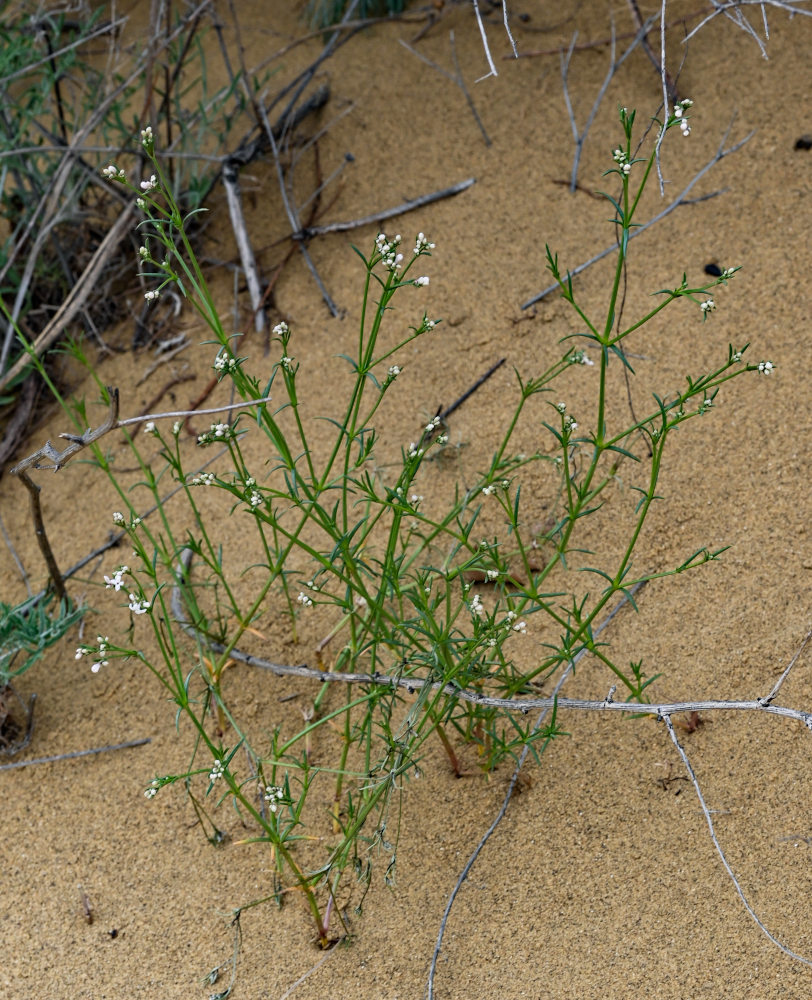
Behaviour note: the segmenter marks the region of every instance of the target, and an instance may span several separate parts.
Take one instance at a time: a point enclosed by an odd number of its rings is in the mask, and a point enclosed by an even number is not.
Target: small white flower
[[[289,332],[289,328],[287,322],[282,321],[274,326],[272,332],[274,336],[279,337],[283,336]]]
[[[146,209],[147,204],[144,198],[138,197],[136,200],[136,204],[139,209],[144,210]]]
[[[112,518],[115,524],[121,526],[125,525],[125,520],[124,516],[121,512],[117,511],[113,513]]]
[[[140,187],[143,192],[147,193],[154,190],[157,186],[157,177],[153,174],[149,179],[141,182]]]
[[[430,278],[427,276],[422,276],[415,279],[413,283],[417,286],[428,286],[430,282]]]
[[[293,370],[294,358],[287,356],[283,356],[280,361],[281,366],[291,374]]]
[[[146,613],[150,608],[150,602],[139,598],[135,594],[131,593],[129,595],[129,609],[133,614],[140,615]]]
[[[130,569],[125,565],[116,570],[112,578],[105,575],[104,578],[106,586],[105,589],[113,589],[118,592],[124,586],[123,577]]]
[[[698,410],[699,415],[701,415],[708,411],[713,405],[713,400],[709,398],[705,398],[701,404]]]
[[[516,612],[512,610],[508,610],[506,617],[506,623],[511,624],[518,617]]]
[[[570,415],[568,415],[565,420],[565,430],[569,432],[573,432],[577,429],[578,425],[574,418]]]
[[[154,421],[147,421],[144,427],[144,433],[152,435],[156,434],[156,429]]]
[[[487,580],[491,581],[496,580],[499,576],[499,571],[495,569],[490,569],[486,571]]]
[[[306,594],[304,592],[300,592],[297,598],[298,603],[302,604],[305,607],[312,607],[313,603],[312,599]]]
[[[151,290],[144,293],[144,298],[148,301],[154,301],[158,299],[160,294],[160,290]]]
[[[209,486],[215,484],[215,474],[207,472],[202,472],[191,480],[190,485],[201,486]]]
[[[284,793],[281,787],[269,785],[270,786],[266,786],[264,796],[269,805],[270,810],[275,813],[277,810],[279,802],[283,799]]]
[[[414,255],[416,256],[423,252],[431,250],[435,248],[435,243],[429,241],[421,231],[417,236],[414,251]]]
[[[761,361],[758,366],[758,371],[764,375],[768,375],[772,373],[774,369],[773,363],[769,361]]]
[[[556,404],[556,409],[563,415],[566,411],[566,403],[562,401]]]
[[[624,175],[629,176],[631,168],[631,163],[626,163],[622,165],[621,169]]]
[[[726,268],[722,271],[721,278],[723,280],[730,278],[736,272],[736,268],[730,267],[732,268]]]
[[[147,246],[141,246],[138,251],[138,255],[145,261],[150,259],[150,254]]]
[[[589,366],[594,366],[594,362],[588,357],[586,350],[581,350],[579,351],[575,351],[570,357],[570,362],[574,364],[579,364]]]
[[[481,491],[483,495],[488,496],[494,493],[496,487],[492,483],[487,486],[483,487]]]
[[[122,182],[126,181],[126,176],[123,170],[118,169],[114,164],[110,164],[101,171],[102,176],[109,180],[116,180]]]
[[[448,434],[442,434],[437,437],[436,442],[438,445],[443,446],[448,443],[449,438]]]
[[[159,789],[160,784],[157,778],[153,780],[150,785],[146,790],[144,794],[147,799],[151,799],[155,797]]]
[[[618,147],[613,153],[613,157],[614,161],[621,165],[625,164],[627,160],[627,155],[625,151]]]
[[[256,508],[258,506],[262,504],[262,498],[261,494],[256,491],[253,491],[250,496],[249,501],[252,507]]]
[[[224,772],[224,765],[221,759],[215,758],[212,769],[209,774],[209,779],[211,782],[215,782],[223,776]]]
[[[408,453],[408,457],[414,459],[412,458],[421,457],[424,453],[424,448],[418,448],[416,444],[412,442],[409,447]]]
[[[402,369],[397,365],[392,365],[388,370],[388,379],[394,380],[400,374]]]
[[[178,436],[182,428],[182,421],[175,421],[173,424],[172,432],[175,437]]]
[[[479,594],[474,594],[471,604],[471,612],[478,617],[484,617],[485,612],[482,603],[481,598]]]
[[[150,125],[148,125],[140,132],[142,144],[146,147],[151,146],[154,141],[153,131]]]
[[[526,634],[527,630],[526,622],[523,620],[518,622],[512,626],[513,631],[517,632],[521,634]]]

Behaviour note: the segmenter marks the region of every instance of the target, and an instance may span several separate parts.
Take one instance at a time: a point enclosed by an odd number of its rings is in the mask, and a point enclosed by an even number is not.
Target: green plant
[[[7,687],[13,679],[19,677],[38,661],[47,649],[56,643],[82,618],[86,611],[84,607],[73,608],[68,603],[63,601],[54,615],[49,612],[50,600],[39,600],[33,599],[17,605],[10,605],[0,601],[0,689]]]
[[[345,14],[350,4],[350,0],[309,0],[306,9],[306,16],[309,22],[316,28],[326,28],[339,22]],[[359,0],[354,11],[354,17],[361,19],[402,13],[405,6],[405,0]]]
[[[266,384],[251,374],[249,359],[235,356],[158,159],[150,127],[141,136],[155,173],[138,187],[113,163],[103,173],[136,193],[143,213],[141,261],[156,284],[149,301],[173,284],[193,304],[213,333],[214,372],[231,383],[252,416],[217,422],[197,440],[201,447],[220,446],[214,471],[193,470],[182,439],[181,419],[166,433],[154,419],[144,429],[162,448],[155,468],[133,438],[129,440],[141,470],[138,497],[123,488],[107,455],[94,444],[95,462],[110,476],[122,501],[114,522],[127,532],[137,563],[107,577],[107,587],[128,592],[130,613],[149,620],[156,657],[130,643],[81,646],[97,668],[114,657],[135,657],[151,670],[192,728],[194,749],[185,774],[156,776],[146,795],[181,780],[212,841],[221,839],[211,808],[229,800],[270,850],[281,879],[291,879],[307,900],[320,943],[328,943],[337,885],[348,868],[367,886],[375,853],[387,856],[387,880],[394,876],[402,784],[418,775],[428,741],[436,735],[459,775],[458,738],[478,745],[485,770],[529,746],[538,755],[560,731],[555,712],[540,730],[519,710],[533,683],[550,678],[585,651],[605,667],[627,700],[645,706],[650,682],[639,663],[622,666],[593,634],[596,621],[613,598],[646,580],[678,574],[718,558],[722,550],[701,549],[670,569],[647,574],[634,573],[633,553],[657,493],[666,442],[678,425],[711,412],[720,386],[746,372],[770,374],[773,363],[744,364],[745,346],[728,350],[715,369],[687,377],[682,390],[656,396],[643,418],[622,417],[610,405],[610,364],[635,376],[625,349],[628,338],[678,299],[693,302],[703,322],[715,307],[707,292],[731,279],[735,268],[698,287],[683,279],[633,322],[624,323],[620,303],[631,231],[658,149],[638,158],[633,151],[634,112],[620,111],[623,140],[612,156],[619,194],[611,197],[619,248],[604,311],[597,318],[579,303],[571,278],[548,248],[547,264],[579,322],[556,360],[540,374],[517,376],[517,403],[495,443],[490,461],[470,485],[435,503],[426,503],[414,487],[416,475],[448,442],[438,417],[427,422],[419,439],[407,445],[391,441],[375,420],[387,394],[396,390],[405,346],[431,337],[436,325],[426,314],[400,339],[389,332],[393,302],[429,283],[416,267],[435,247],[420,233],[410,254],[400,253],[400,237],[378,236],[368,256],[358,252],[363,279],[361,321],[353,353],[343,355],[351,381],[339,413],[325,415],[334,430],[329,448],[315,448],[306,401],[299,400],[299,365],[286,323],[274,328],[280,356]],[[232,711],[226,667],[234,659],[322,681],[301,727],[258,734]],[[267,613],[286,614],[295,637],[304,616],[319,614],[324,631],[319,651],[331,644],[334,659],[321,670],[272,665],[244,650]],[[581,527],[600,510],[623,463],[642,471],[637,503],[621,522],[623,539],[609,565],[592,565],[579,542]],[[596,368],[594,415],[587,430],[552,389],[560,375],[580,365]],[[546,468],[556,485],[558,510],[541,533],[528,530],[533,504],[521,486],[534,466]],[[235,578],[225,567],[223,539],[231,518],[250,517],[257,553]],[[511,446],[520,418],[534,399],[543,405],[550,450],[521,455]],[[559,637],[533,662],[519,644],[544,620]],[[317,730],[335,751],[332,762],[313,762],[309,742]],[[659,128],[686,130],[690,101],[683,101]],[[184,500],[183,522],[163,496],[171,476]],[[143,493],[156,505],[158,525],[143,517]],[[258,459],[251,424],[268,449]],[[221,499],[221,517],[213,521],[211,496]],[[311,843],[315,830],[326,843],[326,855]],[[85,406],[76,404],[82,427],[87,425]],[[332,820],[319,819],[328,800]]]

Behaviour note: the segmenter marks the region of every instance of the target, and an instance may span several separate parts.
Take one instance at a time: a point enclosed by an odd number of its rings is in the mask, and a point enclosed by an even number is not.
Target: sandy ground
[[[634,348],[642,355],[639,397],[718,360],[731,342],[777,364],[774,378],[741,378],[722,390],[714,412],[681,428],[666,459],[662,496],[640,541],[639,566],[666,569],[704,545],[732,547],[718,564],[647,587],[637,616],[624,611],[612,624],[610,637],[620,661],[642,658],[659,679],[656,697],[751,698],[766,694],[810,628],[810,551],[807,455],[812,438],[807,358],[812,152],[793,148],[809,123],[811,23],[773,11],[767,61],[751,38],[720,17],[689,42],[679,91],[695,100],[692,135],[670,141],[663,161],[668,197],[683,189],[729,133],[728,145],[754,132],[748,144],[706,173],[691,195],[723,194],[679,208],[632,244],[628,314],[687,272],[696,281],[707,263],[744,266],[705,325],[687,304],[645,330]],[[319,124],[348,109],[319,142],[323,175],[354,154],[324,222],[355,218],[473,176],[469,191],[387,223],[388,231],[427,232],[437,244],[423,303],[446,320],[429,344],[407,356],[400,392],[384,414],[391,428],[419,426],[503,356],[508,361],[451,421],[462,474],[476,466],[514,398],[513,365],[526,374],[542,370],[573,322],[556,296],[522,312],[520,304],[546,286],[545,241],[572,267],[612,242],[606,204],[592,197],[618,138],[617,106],[637,107],[642,120],[658,111],[659,81],[639,48],[615,75],[582,151],[578,193],[566,189],[574,152],[556,51],[579,29],[579,42],[608,38],[611,14],[620,33],[631,30],[627,8],[586,2],[574,12],[520,0],[511,5],[519,50],[554,53],[510,61],[497,17],[488,26],[500,76],[475,84],[487,66],[470,8],[451,9],[416,47],[449,70],[453,27],[461,66],[492,144],[487,147],[459,89],[404,48],[421,24],[382,24],[355,37],[322,68],[332,92]],[[806,997],[812,990],[812,970],[778,951],[747,914],[712,844],[704,818],[664,727],[648,720],[561,713],[564,736],[526,774],[526,781],[468,877],[451,913],[435,980],[437,998]],[[1,772],[0,911],[5,942],[0,991],[8,1000],[206,997],[215,990],[202,977],[233,954],[230,912],[269,890],[270,870],[261,848],[228,843],[216,849],[207,844],[181,791],[169,788],[149,803],[142,794],[152,775],[184,770],[190,739],[152,678],[135,664],[116,664],[96,675],[74,657],[75,633],[21,679],[20,694],[38,693],[36,733],[22,760],[148,737],[138,748]],[[424,762],[424,778],[408,785],[395,888],[384,888],[380,866],[351,940],[324,954],[315,948],[303,903],[245,910],[234,998],[412,1000],[425,995],[429,963],[448,894],[504,799],[510,770],[455,779],[439,749]],[[693,732],[681,732],[731,864],[762,921],[789,949],[812,957],[810,733],[797,721],[718,713]],[[314,240],[312,256],[342,315],[331,319],[301,258],[296,254],[276,286],[274,317],[290,322],[309,400],[329,407],[335,393],[336,356],[352,342],[358,311],[358,267],[349,244],[370,245],[376,227]],[[107,539],[116,498],[77,461],[56,476],[42,476],[44,511],[59,562],[68,566]],[[264,275],[279,262],[287,227],[271,162],[258,161],[241,178]],[[287,3],[238,3],[249,66],[304,31]],[[268,728],[300,709],[278,697],[304,687],[239,668],[230,682],[237,704]],[[3,521],[36,587],[46,582],[21,485],[6,474],[0,482]],[[137,388],[133,383],[152,358],[128,352],[98,361],[98,375],[122,391],[122,415],[137,414],[167,377],[164,371]],[[126,629],[128,615],[98,582],[121,558],[114,553],[70,588],[95,606],[85,635]],[[583,124],[608,67],[607,45],[576,51],[569,80],[576,119]],[[210,258],[236,259],[221,190],[217,189],[207,247]],[[812,709],[812,657],[806,652],[781,694],[781,703]],[[163,405],[185,406],[208,376],[212,349],[193,347],[183,355],[199,384],[177,387]],[[307,659],[309,649],[270,624],[264,654],[281,662]],[[592,547],[606,553],[632,494],[621,484]],[[566,687],[571,696],[604,697],[611,680],[588,663]],[[604,261],[577,279],[586,305],[603,303],[612,265]],[[25,596],[20,576],[5,545],[0,553],[3,599]],[[35,428],[19,459],[68,427],[55,411]],[[277,62],[286,75],[310,62],[322,48],[316,37]],[[239,564],[242,527],[234,521],[221,529],[227,553]],[[566,388],[574,405],[591,395],[585,369]],[[231,279],[212,266],[210,276],[228,314]],[[271,364],[258,337],[247,349],[259,372]],[[189,311],[177,321],[198,343],[206,335]],[[537,409],[521,431],[531,446],[544,413]],[[304,159],[297,176],[304,196],[312,185],[313,166]],[[681,26],[671,28],[671,65],[682,57]],[[77,396],[96,393],[65,368]],[[83,917],[79,885],[93,904],[92,924]],[[673,4],[669,17],[697,12],[690,3]],[[130,325],[108,335],[127,345]],[[652,194],[645,218],[664,207]]]

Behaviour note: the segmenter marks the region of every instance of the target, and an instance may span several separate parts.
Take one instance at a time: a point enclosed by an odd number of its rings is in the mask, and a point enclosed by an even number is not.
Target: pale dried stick
[[[466,190],[476,182],[476,178],[470,178],[447,188],[417,197],[392,208],[381,211],[359,219],[316,226],[307,227],[298,232],[291,233],[291,237],[299,240],[335,232],[344,232],[370,224],[384,221],[390,218],[401,215],[439,200],[456,195]]]
[[[582,130],[579,133],[569,93],[568,78],[570,62],[578,34],[574,34],[571,44],[566,54],[561,56],[561,68],[563,92],[575,143],[575,151],[571,173],[570,192],[576,191],[578,169],[584,142],[597,114],[598,110],[613,77],[625,61],[643,40],[660,14],[649,17],[640,27],[632,42],[619,59],[615,59],[616,41],[614,22],[611,23],[610,55],[609,68]]]
[[[453,74],[414,48],[403,39],[398,39],[401,45],[426,64],[453,82],[462,90],[475,121],[483,136],[486,145],[490,146],[492,142],[485,128],[463,79],[456,51],[454,31],[450,30],[450,38],[452,55],[457,74]]]
[[[492,76],[496,77],[498,74],[491,55],[487,38],[478,4],[478,0],[472,0],[477,22],[481,36],[483,47],[489,67],[489,72],[476,80],[476,82],[480,82]]]
[[[755,922],[769,940],[784,953],[790,957],[808,966],[812,966],[812,960],[793,951],[785,945],[772,934],[758,916],[746,897],[728,861],[716,835],[710,811],[707,806],[694,770],[676,734],[669,714],[663,712],[662,716],[670,736],[682,759],[695,790],[708,826],[711,839],[728,874],[744,906]]]
[[[714,11],[708,15],[697,25],[691,31],[684,40],[685,43],[708,23],[720,14],[730,17],[730,11],[748,5],[756,4],[762,8],[766,5],[785,11],[791,16],[795,15],[812,16],[812,10],[804,8],[797,4],[782,2],[778,0],[734,0],[729,3],[714,3]],[[762,48],[762,54],[766,56],[765,52]],[[767,15],[763,14],[764,19]]]
[[[151,738],[142,738],[133,741],[86,750],[71,752],[57,755],[0,765],[0,771],[2,771],[70,759],[123,749],[131,748],[151,743]]]
[[[254,318],[255,332],[262,332],[265,328],[265,314],[262,305],[262,290],[255,256],[247,232],[242,206],[239,184],[239,166],[233,161],[226,161],[221,172],[232,226],[239,252],[243,271],[245,275]]]
[[[275,163],[279,188],[285,210],[294,233],[301,232],[301,222],[288,194],[286,182],[279,155],[278,147],[263,103],[259,102],[259,109],[265,131]],[[300,250],[311,273],[331,314],[335,317],[339,316],[339,311],[321,280],[306,246],[304,239],[298,237],[298,243]]]

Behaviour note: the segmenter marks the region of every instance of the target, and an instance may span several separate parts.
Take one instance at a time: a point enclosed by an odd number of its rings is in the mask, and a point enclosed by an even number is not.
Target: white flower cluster
[[[222,760],[216,757],[214,760],[212,769],[209,774],[209,779],[211,782],[215,782],[223,776],[225,768]]]
[[[699,304],[703,314],[703,319],[707,317],[709,313],[715,310],[716,306],[714,300],[711,298]]]
[[[770,375],[774,369],[774,364],[770,361],[761,361],[758,366],[758,371],[765,375]]]
[[[144,293],[145,300],[150,301],[154,301],[158,299],[160,295],[160,290],[151,290]]]
[[[422,253],[427,252],[435,248],[435,243],[428,240],[422,231],[417,235],[414,251],[414,255],[417,256]]]
[[[144,427],[144,433],[153,436],[158,436],[158,432],[155,425],[154,421],[147,421]]]
[[[564,422],[564,428],[566,432],[571,433],[575,431],[578,427],[578,425],[574,418],[570,415],[567,415]]]
[[[272,332],[275,337],[282,337],[289,333],[289,327],[287,323],[282,321],[273,327]]]
[[[388,240],[384,233],[379,233],[375,240],[376,250],[380,255],[381,262],[385,268],[393,272],[399,271],[402,266],[403,254],[395,251],[401,240],[400,233]]]
[[[474,594],[471,603],[471,611],[474,616],[481,618],[485,617],[485,611],[479,594]]]
[[[684,117],[684,112],[693,106],[693,101],[689,99],[684,99],[674,106],[674,117],[679,119],[679,126],[683,135],[687,137],[691,131],[687,118]]]
[[[698,414],[702,415],[712,408],[713,404],[713,400],[709,398],[705,398],[700,405],[698,410]]]
[[[249,502],[252,508],[255,508],[259,506],[263,503],[263,499],[261,495],[258,491],[255,490],[251,492],[249,498]]]
[[[118,570],[114,571],[113,577],[104,576],[105,584],[105,589],[113,589],[117,591],[121,590],[124,585],[123,578],[125,574],[129,572],[129,567],[123,564]]]
[[[126,527],[126,521],[124,516],[121,512],[117,511],[113,513],[112,518],[115,524],[120,527]],[[132,521],[129,526],[130,529],[134,529],[141,524],[141,517],[135,517]]]
[[[569,362],[572,364],[579,364],[589,366],[594,366],[594,362],[588,357],[586,350],[580,350],[578,351],[574,351],[569,357]]]
[[[216,441],[224,441],[235,437],[235,431],[229,424],[223,423],[212,423],[209,431],[198,436],[198,444],[204,446],[212,443]]]
[[[297,598],[297,602],[301,604],[305,607],[313,607],[313,601],[308,595],[303,592],[300,592]]]
[[[147,613],[150,609],[150,602],[144,599],[140,599],[133,593],[129,593],[129,610],[134,614],[139,615]]]
[[[154,144],[154,138],[152,129],[150,125],[148,125],[140,132],[142,145],[149,150]]]
[[[227,351],[222,351],[215,359],[213,365],[214,371],[231,373],[239,366],[239,360],[230,355]]]
[[[483,495],[488,496],[492,495],[500,487],[506,491],[510,485],[510,481],[505,479],[497,483],[493,483],[483,487],[481,491]]]
[[[144,193],[148,193],[154,190],[157,186],[157,180],[156,175],[152,174],[147,180],[140,182],[140,188]]]
[[[293,374],[295,373],[294,364],[294,358],[287,356],[283,356],[280,361],[282,368],[289,373]]]
[[[401,374],[402,368],[398,365],[392,365],[388,370],[386,382],[390,383]]]
[[[91,666],[91,671],[96,673],[103,667],[108,666],[109,661],[105,658],[108,648],[109,637],[97,636],[97,647],[82,645],[76,649],[75,659],[80,659],[86,655],[94,653],[95,659]]]
[[[101,171],[103,177],[108,180],[114,180],[123,182],[127,179],[124,171],[117,168],[114,164],[110,164]]]
[[[421,276],[413,280],[413,284],[416,286],[428,286],[430,282],[430,278],[427,276]]]
[[[516,622],[518,616],[516,612],[512,610],[508,610],[504,624],[512,629],[512,630],[521,634],[526,634],[527,629],[526,622],[523,620]]]
[[[156,796],[160,786],[160,782],[158,778],[153,779],[149,786],[144,793],[145,797],[151,800]]]
[[[210,486],[214,484],[216,480],[214,473],[202,472],[200,474],[191,479],[189,485],[196,486]]]
[[[283,799],[284,793],[282,788],[277,786],[269,785],[265,787],[264,793],[264,797],[269,806],[271,812],[276,813],[279,802]]]
[[[614,161],[618,164],[620,169],[624,175],[628,176],[631,169],[631,164],[628,160],[626,152],[618,147],[613,154]]]

